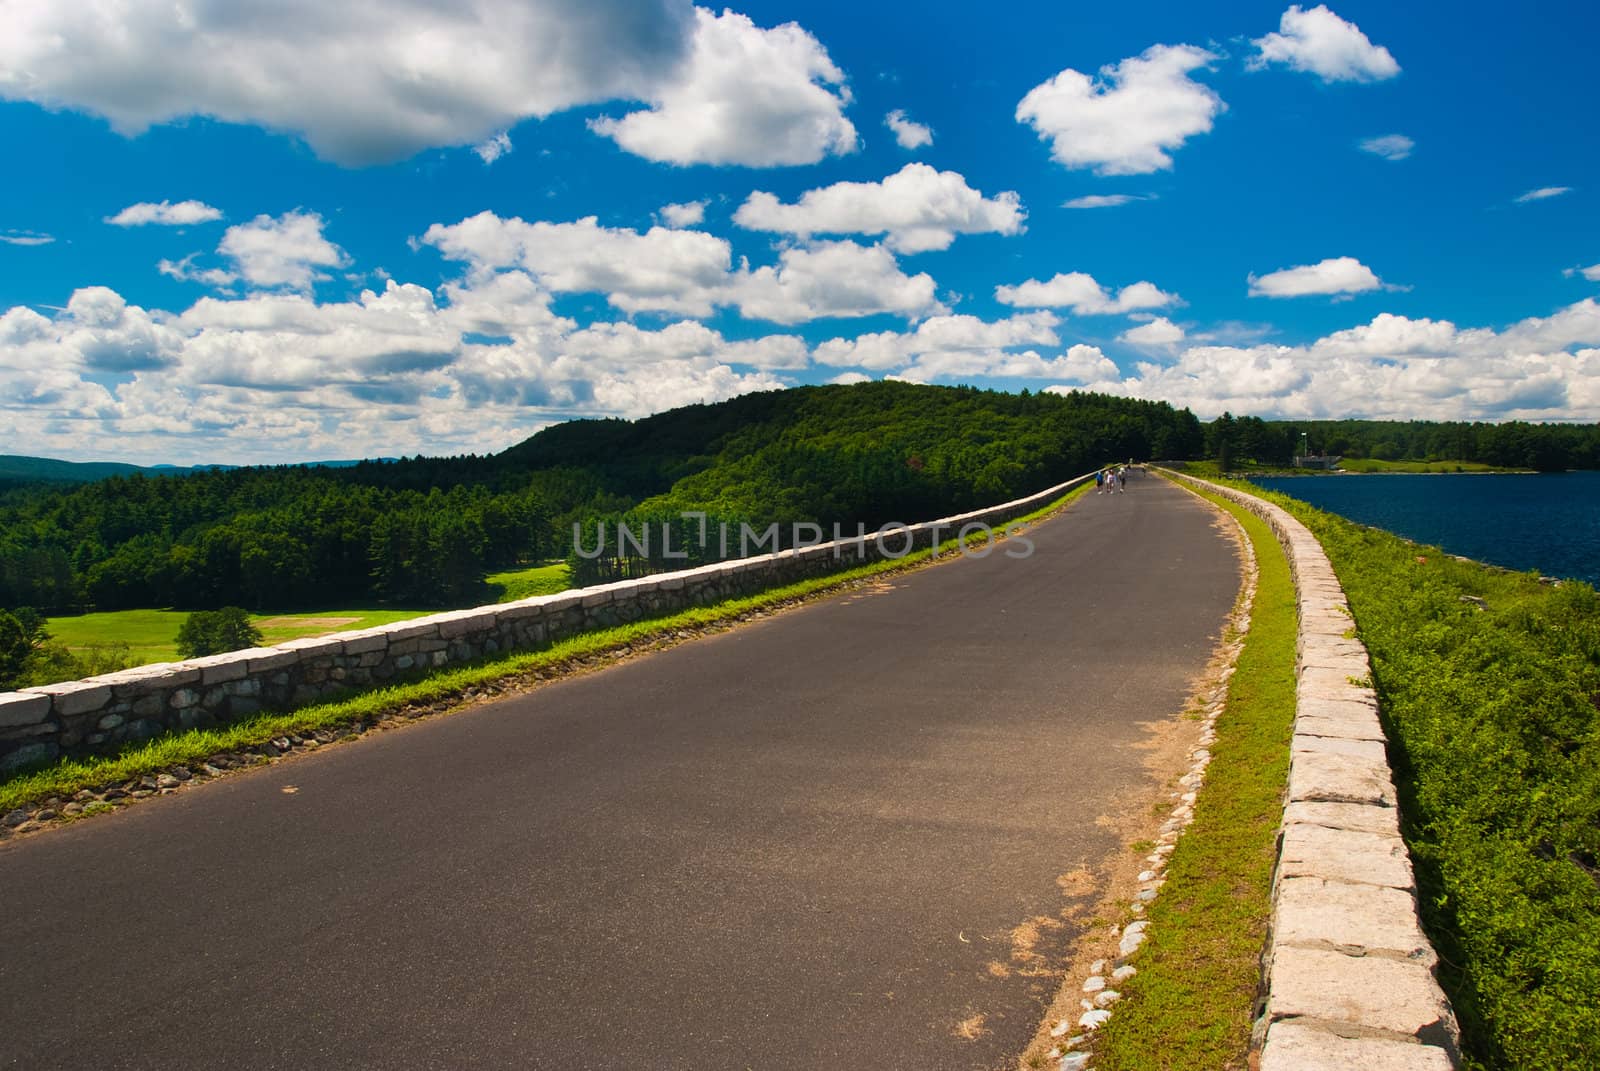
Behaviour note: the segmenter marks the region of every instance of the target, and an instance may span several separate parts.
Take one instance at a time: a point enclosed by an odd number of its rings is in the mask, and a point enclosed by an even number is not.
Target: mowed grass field
[[[89,647],[127,644],[133,665],[177,660],[176,636],[189,611],[141,609],[48,618],[46,629],[52,637],[76,652]],[[381,625],[434,612],[420,609],[351,609],[341,608],[283,614],[251,614],[252,619],[268,645],[300,638]]]
[[[87,648],[127,644],[132,665],[178,660],[176,637],[188,610],[140,609],[49,618],[46,628],[52,637],[78,653]],[[251,617],[267,645],[335,632],[361,629],[426,615],[437,610],[405,609],[337,608],[286,613],[252,613]],[[567,590],[569,570],[563,561],[488,575],[485,602],[505,602]]]
[[[540,595],[554,594],[565,590],[570,586],[569,569],[564,561],[556,561],[537,566],[492,574],[486,577],[487,584],[496,591],[495,599],[499,602],[509,602]]]

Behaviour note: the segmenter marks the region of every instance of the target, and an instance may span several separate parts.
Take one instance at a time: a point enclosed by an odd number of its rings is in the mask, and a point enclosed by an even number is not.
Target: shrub
[[[180,657],[191,658],[260,646],[263,636],[251,621],[247,612],[239,607],[228,606],[215,611],[197,611],[189,615],[180,628],[176,641]]]

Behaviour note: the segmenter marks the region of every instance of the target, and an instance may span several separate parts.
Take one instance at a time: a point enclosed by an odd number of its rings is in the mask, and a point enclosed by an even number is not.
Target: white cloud
[[[994,298],[1003,304],[1028,308],[1067,308],[1080,315],[1119,314],[1166,307],[1179,303],[1178,296],[1164,292],[1146,280],[1123,287],[1114,297],[1089,274],[1080,272],[1058,274],[1047,281],[1028,280],[1020,284],[997,286]]]
[[[989,200],[968,185],[964,177],[955,171],[940,172],[925,164],[912,163],[877,183],[843,182],[805,192],[796,203],[786,204],[766,191],[754,191],[734,214],[735,223],[745,228],[808,237],[814,234],[887,234],[886,245],[899,252],[912,253],[949,248],[957,234],[995,233],[1013,235],[1023,232],[1026,215],[1015,192],[1003,192]]]
[[[1398,133],[1365,139],[1358,144],[1361,150],[1381,157],[1390,161],[1399,161],[1409,158],[1416,144],[1412,138]]]
[[[19,0],[6,6],[5,32],[0,35],[0,97],[104,115],[120,133],[134,136],[150,126],[199,114],[303,136],[321,156],[350,166],[397,160],[430,146],[472,146],[528,117],[543,117],[571,107],[617,99],[645,100],[678,77],[693,44],[698,20],[688,0],[463,0],[447,4],[404,3],[400,8],[384,0],[288,0],[264,9],[228,3],[173,3],[168,0],[125,0],[109,5]]]
[[[1516,197],[1513,202],[1520,204],[1549,199],[1571,192],[1572,188],[1565,186],[1557,186],[1553,187],[1546,187],[1530,190]]]
[[[1282,15],[1279,30],[1252,42],[1259,51],[1249,62],[1251,69],[1260,69],[1272,63],[1283,63],[1296,70],[1316,74],[1325,82],[1347,81],[1366,82],[1385,80],[1400,74],[1400,67],[1386,47],[1374,45],[1356,25],[1341,18],[1323,5],[1307,10],[1292,4]]]
[[[228,227],[217,251],[232,260],[238,276],[252,286],[270,288],[279,286],[306,291],[316,280],[327,277],[318,269],[345,267],[349,262],[343,251],[322,236],[323,220],[317,213],[292,211],[276,218],[263,214],[248,223]]]
[[[930,317],[911,332],[881,332],[829,340],[815,347],[813,358],[818,364],[862,369],[913,382],[991,377],[1088,381],[1116,374],[1116,366],[1096,347],[1076,343],[1055,357],[1043,357],[1037,347],[1059,347],[1058,318],[1049,312],[1035,311],[992,322],[963,314]]]
[[[842,112],[851,99],[844,76],[817,39],[794,22],[762,30],[745,15],[726,10],[719,16],[698,8],[689,58],[673,75],[631,99],[645,99],[652,106],[617,118],[607,116],[590,121],[591,130],[616,141],[623,149],[651,160],[680,164],[733,164],[757,167],[810,164],[829,156],[853,153],[858,145],[855,128]]]
[[[1249,275],[1249,292],[1250,296],[1285,297],[1352,294],[1383,288],[1384,284],[1374,272],[1354,258],[1346,256],[1326,259],[1316,264],[1300,266],[1275,271],[1259,277]]]
[[[654,227],[645,232],[600,226],[594,216],[568,223],[530,222],[483,212],[453,225],[433,224],[421,239],[450,259],[467,262],[478,270],[518,267],[529,271],[545,288],[558,293],[595,292],[605,294],[612,305],[629,312],[655,311],[697,316],[710,315],[731,269],[731,248],[725,240],[699,231]]]
[[[933,133],[930,127],[909,119],[904,110],[897,109],[887,114],[885,124],[893,133],[898,144],[902,149],[913,150],[933,143]]]
[[[525,273],[507,272],[482,279],[482,287],[452,285],[442,305],[427,288],[393,282],[350,301],[319,303],[306,294],[261,291],[232,299],[203,298],[179,315],[136,308],[108,288],[84,288],[53,319],[20,306],[0,315],[0,420],[56,455],[146,455],[147,459],[260,462],[315,457],[500,450],[556,415],[642,415],[659,409],[788,385],[773,371],[805,366],[806,344],[795,336],[773,335],[731,341],[698,323],[682,322],[652,332],[627,323],[578,325],[549,313],[548,298]],[[488,329],[497,339],[472,342]]]
[[[1588,280],[1594,282],[1600,282],[1600,263],[1584,268],[1573,268],[1565,269],[1563,274],[1569,277],[1575,275],[1579,275]]]
[[[731,282],[730,295],[744,317],[791,325],[821,318],[858,317],[887,313],[916,319],[946,311],[936,297],[936,282],[925,272],[910,277],[900,270],[890,252],[881,246],[866,247],[847,241],[813,243],[781,251],[778,265],[741,273]]]
[[[11,245],[25,247],[35,247],[53,243],[55,239],[53,236],[34,232],[16,231],[7,231],[0,234],[0,242]]]
[[[1111,194],[1113,195],[1086,195],[1071,199],[1063,203],[1062,207],[1072,209],[1089,209],[1111,207],[1117,207],[1137,201],[1155,199],[1155,195]]]
[[[659,216],[667,226],[675,228],[684,228],[697,226],[703,222],[707,201],[702,200],[690,202],[666,204],[660,211]]]
[[[602,292],[611,304],[627,313],[657,312],[709,317],[717,307],[737,307],[744,317],[790,324],[831,317],[856,317],[884,313],[920,318],[940,311],[934,280],[925,273],[907,276],[885,248],[846,242],[819,242],[783,249],[775,266],[733,268],[730,243],[703,231],[653,227],[645,232],[602,227],[593,216],[570,223],[526,222],[484,212],[452,225],[433,224],[421,240],[451,259],[466,262],[476,274],[509,267],[527,270],[544,288],[557,293]]]
[[[1600,348],[1600,304],[1589,298],[1544,317],[1529,318],[1500,331],[1488,328],[1462,329],[1447,321],[1418,320],[1387,314],[1303,346],[1195,346],[1184,350],[1174,364],[1141,363],[1134,376],[1103,388],[1189,407],[1205,418],[1227,411],[1293,419],[1364,417],[1383,419],[1489,420],[1600,420]]]
[[[1170,151],[1181,147],[1188,138],[1211,131],[1215,116],[1227,107],[1215,91],[1190,79],[1189,74],[1219,57],[1195,46],[1154,45],[1139,56],[1102,68],[1098,79],[1069,68],[1029,91],[1016,108],[1016,120],[1033,126],[1041,138],[1051,141],[1053,159],[1070,168],[1093,168],[1101,175],[1143,174],[1172,168]]]
[[[191,254],[179,260],[162,259],[158,263],[158,271],[162,274],[180,281],[192,281],[216,288],[230,287],[238,278],[237,274],[219,268],[209,269],[195,268],[192,263],[198,254]]]
[[[1056,346],[1060,341],[1055,329],[1060,321],[1050,312],[1030,312],[991,322],[966,314],[932,316],[910,332],[876,332],[848,338],[835,338],[817,345],[812,357],[820,364],[858,367],[876,371],[887,371],[905,368],[917,358],[935,354],[972,354],[985,355],[1025,346]]]
[[[1181,327],[1164,317],[1158,317],[1146,323],[1123,332],[1119,337],[1120,340],[1135,346],[1155,348],[1169,346],[1184,340],[1185,334]]]
[[[125,208],[115,215],[105,218],[104,222],[121,227],[127,227],[154,224],[170,226],[184,226],[221,220],[223,214],[219,209],[197,200],[188,200],[176,203],[165,200],[158,203],[146,202],[136,203]]]
[[[491,165],[503,156],[513,151],[513,146],[508,132],[502,131],[472,147],[472,151],[482,160],[485,165]]]

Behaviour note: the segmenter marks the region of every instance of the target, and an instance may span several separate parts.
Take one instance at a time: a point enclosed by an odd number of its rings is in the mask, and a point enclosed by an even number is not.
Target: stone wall
[[[1456,1018],[1435,978],[1437,955],[1420,927],[1411,860],[1400,834],[1397,802],[1366,649],[1350,635],[1353,623],[1344,593],[1322,548],[1308,528],[1277,506],[1243,492],[1202,481],[1193,481],[1263,517],[1285,549],[1298,593],[1297,702],[1286,805],[1280,835],[1271,929],[1263,965],[1262,1001],[1256,1031],[1261,1071],[1318,1071],[1359,1067],[1374,1071],[1417,1071],[1453,1068],[1459,1053]]]
[[[61,756],[94,753],[169,731],[217,725],[266,709],[285,709],[326,700],[349,690],[497,653],[538,648],[574,635],[753,593],[919,548],[956,536],[967,525],[1001,526],[1044,506],[1086,480],[1090,473],[1014,502],[891,531],[882,538],[849,539],[514,602],[428,616],[371,629],[340,633],[187,661],[143,666],[94,678],[0,693],[0,773]]]

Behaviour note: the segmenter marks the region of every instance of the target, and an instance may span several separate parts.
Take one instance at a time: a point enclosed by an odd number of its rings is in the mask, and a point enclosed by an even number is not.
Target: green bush
[[[1346,591],[1360,636],[1371,655],[1427,924],[1444,963],[1441,975],[1465,1030],[1467,1066],[1527,1069],[1600,1067],[1600,643],[1600,601],[1590,586],[1572,581],[1552,589],[1531,576],[1494,569],[1358,525],[1280,495],[1265,494],[1297,515],[1320,538]]]
[[[229,606],[213,611],[196,611],[186,618],[178,633],[176,640],[180,656],[185,658],[196,657],[255,647],[262,643],[262,634],[253,624],[247,611],[238,607]]]

